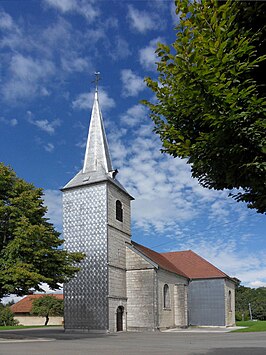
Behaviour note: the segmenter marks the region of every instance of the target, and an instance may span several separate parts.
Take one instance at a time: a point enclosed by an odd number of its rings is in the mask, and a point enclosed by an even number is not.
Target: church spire
[[[111,159],[102,117],[98,96],[98,92],[99,72],[95,72],[95,84],[96,84],[94,101],[92,111],[87,141],[83,167],[62,189],[62,191],[78,187],[92,184],[104,181],[108,181],[115,185],[132,199],[133,199],[116,178],[118,170],[113,170],[112,167]]]
[[[109,174],[113,171],[112,166],[111,159],[106,136],[101,112],[99,103],[98,94],[98,90],[99,72],[95,72],[95,81],[96,85],[94,101],[92,111],[90,124],[83,167],[82,173],[84,174],[92,172],[104,173]]]

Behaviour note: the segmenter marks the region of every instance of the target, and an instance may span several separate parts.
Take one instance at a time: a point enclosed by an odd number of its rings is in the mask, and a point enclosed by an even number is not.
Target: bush
[[[10,308],[11,307],[1,305],[0,308],[0,326],[13,326],[18,324],[18,321],[14,319],[14,315]]]
[[[236,311],[235,313],[235,317],[236,321],[245,321],[249,320],[250,316],[249,317],[249,312],[247,311]]]

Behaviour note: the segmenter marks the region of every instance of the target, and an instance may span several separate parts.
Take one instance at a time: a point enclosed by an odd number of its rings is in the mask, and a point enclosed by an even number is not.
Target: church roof
[[[63,189],[66,189],[89,184],[102,181],[107,180],[113,176],[113,172],[110,154],[109,150],[105,131],[101,112],[99,102],[98,95],[98,91],[96,88],[94,99],[89,128],[83,167],[81,171],[69,182],[67,183]]]
[[[217,278],[228,278],[228,276],[209,262],[191,250],[186,251],[170,252],[160,254],[163,256],[171,263],[176,267],[181,269],[190,279],[194,279]]]
[[[222,278],[229,278],[229,276],[217,268],[209,262],[191,250],[185,251],[162,253],[155,252],[155,251],[137,243],[132,241],[132,245],[140,252],[163,269],[172,272],[190,279],[199,279]]]
[[[177,267],[161,254],[154,251],[144,246],[132,241],[132,246],[139,251],[148,258],[155,263],[160,267],[165,270],[176,273],[177,274],[187,278],[187,276],[181,269]]]
[[[103,121],[102,115],[99,103],[98,94],[98,89],[96,89],[95,94],[90,123],[85,154],[83,168],[83,174],[94,171],[108,173],[113,171],[112,167],[111,158],[108,145],[105,131]]]
[[[45,296],[52,296],[58,299],[63,300],[63,294],[35,294],[33,295],[29,295],[25,297],[13,305],[11,307],[12,312],[15,313],[30,313],[32,309],[32,306],[33,300],[41,298]]]
[[[103,120],[98,97],[98,88],[96,87],[89,128],[83,167],[63,188],[62,190],[73,188],[104,181],[109,181],[122,190],[133,199],[121,184],[115,177],[118,171],[113,169],[112,166],[111,158],[106,135],[104,127]],[[94,73],[98,75],[100,73]]]

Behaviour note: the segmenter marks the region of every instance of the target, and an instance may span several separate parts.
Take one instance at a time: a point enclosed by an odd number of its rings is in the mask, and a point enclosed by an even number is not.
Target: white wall
[[[45,317],[29,316],[15,316],[14,319],[18,321],[20,325],[30,326],[33,325],[44,325],[46,320]],[[63,325],[63,317],[51,317],[53,316],[49,317],[49,321],[48,325]]]

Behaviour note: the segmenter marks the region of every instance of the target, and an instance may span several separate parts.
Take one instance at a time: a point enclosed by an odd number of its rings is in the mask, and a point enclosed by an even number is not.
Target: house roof
[[[141,252],[144,255],[154,262],[160,267],[165,270],[176,273],[177,274],[187,278],[187,276],[180,268],[176,266],[172,263],[162,254],[156,252],[144,246],[132,241],[132,246],[133,244],[134,248]]]
[[[209,262],[191,250],[186,250],[188,251],[170,252],[161,254],[171,263],[176,267],[181,269],[190,279],[219,278],[228,278],[228,276]]]
[[[29,295],[25,297],[13,305],[11,307],[12,312],[15,313],[30,313],[32,309],[32,304],[33,300],[41,298],[44,296],[52,296],[58,299],[63,300],[63,294],[35,294],[33,295]]]

